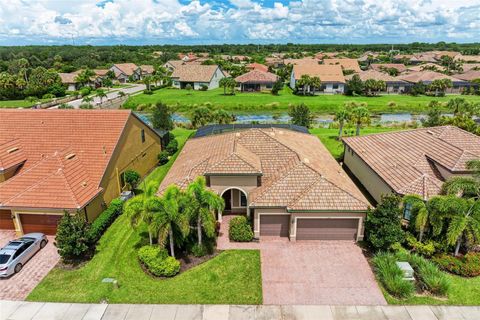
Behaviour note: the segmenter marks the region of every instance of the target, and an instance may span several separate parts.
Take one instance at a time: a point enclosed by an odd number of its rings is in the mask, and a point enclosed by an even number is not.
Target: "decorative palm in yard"
[[[158,241],[159,245],[164,246],[168,237],[170,248],[170,255],[175,258],[175,242],[180,239],[175,239],[175,235],[179,235],[184,239],[189,233],[190,229],[188,215],[189,206],[187,204],[188,198],[177,186],[173,185],[166,189],[162,197],[155,197],[149,198],[146,202],[146,207],[149,212],[152,212],[152,221],[150,225],[152,232],[158,235]]]
[[[124,212],[130,219],[131,224],[134,228],[143,223],[147,224],[148,228],[149,240],[150,245],[153,245],[153,240],[151,224],[152,223],[154,211],[149,207],[147,205],[148,201],[154,197],[157,190],[156,183],[153,181],[147,185],[143,193],[127,201],[124,207]]]
[[[371,121],[370,117],[370,113],[366,106],[361,105],[356,107],[351,110],[350,120],[355,124],[356,128],[356,135],[359,136],[360,134],[360,130],[363,125],[368,125]]]
[[[206,182],[204,177],[197,177],[187,188],[187,192],[191,200],[190,204],[191,208],[190,213],[192,219],[196,221],[198,244],[202,246],[202,232],[203,230],[208,237],[213,237],[215,232],[215,221],[214,210],[221,211],[224,209],[224,199],[206,188]]]
[[[339,127],[338,140],[341,140],[343,131],[343,128],[345,124],[350,118],[350,111],[346,108],[341,108],[336,112],[334,120],[338,122],[339,123]]]

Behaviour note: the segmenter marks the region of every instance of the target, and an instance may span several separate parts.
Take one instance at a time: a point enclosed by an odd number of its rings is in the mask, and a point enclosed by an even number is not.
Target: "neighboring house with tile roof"
[[[292,240],[309,239],[331,240],[335,239],[352,240],[359,240],[363,238],[363,224],[369,203],[363,195],[319,140],[316,136],[282,128],[252,128],[199,137],[188,140],[172,167],[160,185],[158,194],[162,194],[167,187],[173,184],[185,189],[197,176],[204,176],[210,189],[222,196],[225,201],[225,210],[222,214],[242,213],[254,218],[254,232],[256,237],[268,236],[281,237],[288,237]],[[223,220],[221,211],[217,216],[218,221]]]
[[[323,59],[323,64],[328,65],[339,65],[341,66],[343,70],[347,71],[348,70],[356,72],[360,72],[361,70],[357,59],[341,58],[331,58],[327,59]]]
[[[406,71],[406,67],[404,64],[396,63],[372,63],[374,64],[370,64],[369,69],[386,73],[388,69],[395,69],[399,72],[397,73],[402,73]]]
[[[132,63],[118,63],[120,64],[115,64],[109,69],[114,72],[116,79],[119,83],[125,83],[132,79],[135,81],[140,80],[141,76],[141,72],[139,67],[136,64]]]
[[[271,90],[275,82],[279,80],[278,76],[272,73],[259,70],[253,70],[235,78],[235,80],[239,86],[239,89],[243,92],[254,92]]]
[[[171,75],[172,83],[173,87],[181,89],[185,89],[187,85],[190,85],[194,90],[198,90],[205,86],[210,89],[218,88],[220,79],[224,78],[225,75],[218,65],[211,65],[189,64],[179,64],[173,71]]]
[[[144,177],[156,164],[160,148],[160,136],[130,111],[122,110],[8,110],[2,109],[0,113],[0,212],[0,229],[7,225],[19,234],[37,231],[52,234],[56,232],[56,224],[65,211],[74,212],[79,211],[91,222],[105,209],[105,205],[118,196],[126,188],[122,173],[131,168]]]
[[[68,91],[74,91],[78,89],[79,89],[79,84],[76,78],[81,71],[80,70],[69,73],[58,73],[59,76],[61,80],[62,84],[66,85]]]
[[[422,64],[413,66],[408,66],[406,70],[406,72],[411,72],[430,71],[442,72],[446,71],[446,68],[445,67],[435,63],[424,63],[426,64]]]
[[[345,89],[345,79],[341,65],[331,65],[309,64],[301,64],[297,65],[293,65],[292,71],[290,79],[290,87],[295,90],[298,80],[300,80],[303,75],[307,75],[311,77],[319,77],[322,83],[322,87],[314,91],[317,93],[343,93]],[[311,92],[313,88],[309,87],[307,91]]]
[[[343,139],[345,147],[344,158],[344,163],[377,202],[381,200],[383,194],[395,193],[400,195],[417,194],[426,200],[440,193],[444,181],[453,176],[469,175],[473,172],[466,169],[466,164],[469,160],[480,159],[480,137],[453,126],[436,127],[368,135],[356,137],[348,137]]]
[[[452,93],[456,94],[461,93],[464,88],[469,88],[470,84],[468,81],[462,80],[452,76],[445,75],[445,74],[433,71],[420,71],[416,72],[412,72],[407,74],[401,75],[396,78],[413,84],[421,82],[427,85],[431,84],[433,81],[438,80],[447,79],[451,80],[452,84],[452,88],[447,88],[446,93]]]
[[[366,81],[370,79],[381,80],[385,82],[386,86],[386,93],[404,93],[409,85],[408,83],[397,78],[391,76],[386,73],[378,71],[371,69],[359,72],[358,75],[362,81]],[[344,77],[349,81],[355,74]]]
[[[257,63],[251,63],[246,65],[246,69],[250,71],[255,70],[263,71],[264,72],[268,72],[269,67],[263,64]]]
[[[476,80],[480,79],[480,68],[479,70],[475,70],[473,69],[466,72],[458,74],[453,75],[453,77],[466,81],[473,82],[471,81]]]

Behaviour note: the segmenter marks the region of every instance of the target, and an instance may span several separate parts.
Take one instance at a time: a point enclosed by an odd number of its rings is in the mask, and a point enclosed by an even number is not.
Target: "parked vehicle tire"
[[[24,266],[20,263],[19,263],[15,266],[14,271],[16,273],[17,273],[21,271],[23,267]]]
[[[47,242],[46,240],[42,240],[40,244],[40,248],[42,249],[46,246]]]

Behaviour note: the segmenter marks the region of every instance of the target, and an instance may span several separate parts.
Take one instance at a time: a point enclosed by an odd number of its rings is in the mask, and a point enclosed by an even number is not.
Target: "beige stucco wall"
[[[255,208],[254,211],[254,237],[259,238],[260,236],[260,216],[263,215],[290,215],[286,210],[286,208]]]
[[[465,173],[466,174],[461,174],[453,173],[449,171],[442,166],[439,165],[435,163],[435,167],[437,168],[441,175],[445,180],[447,180],[452,177],[458,177],[467,176],[471,176],[471,174]]]
[[[237,187],[247,193],[247,199],[248,197],[248,193],[253,189],[257,187],[257,176],[210,176],[210,187],[218,193],[218,194],[222,194],[224,191],[233,187]]]
[[[111,200],[119,196],[120,192],[120,177],[121,173],[129,169],[137,171],[142,176],[146,175],[157,163],[157,157],[161,150],[160,142],[160,138],[142,122],[136,118],[131,116],[128,121],[116,149],[113,154],[112,158],[100,185],[104,189],[103,196],[105,203],[109,204]],[[145,142],[141,142],[141,130],[143,129],[145,133]]]
[[[364,236],[364,223],[366,216],[366,212],[307,212],[303,212],[305,213],[299,212],[301,213],[291,213],[290,232],[290,240],[294,242],[296,238],[297,220],[299,218],[349,218],[349,219],[353,218],[359,220],[359,226],[357,236],[357,241],[363,240]]]
[[[382,195],[394,192],[357,154],[352,151],[352,153],[347,145],[345,149],[344,159],[344,163],[361,183],[375,200],[379,203]]]

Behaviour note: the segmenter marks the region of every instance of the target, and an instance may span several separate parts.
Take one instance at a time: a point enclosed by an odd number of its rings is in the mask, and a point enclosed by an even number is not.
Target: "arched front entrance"
[[[246,192],[241,189],[236,187],[232,187],[224,190],[221,194],[221,196],[224,200],[225,204],[225,208],[223,213],[219,213],[218,220],[221,221],[222,215],[239,214],[243,214],[248,215],[248,197]]]

